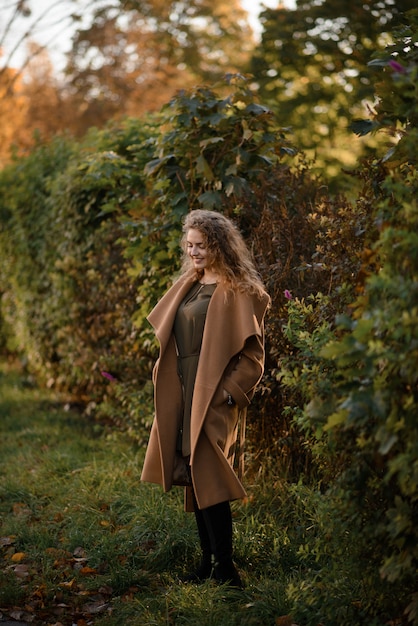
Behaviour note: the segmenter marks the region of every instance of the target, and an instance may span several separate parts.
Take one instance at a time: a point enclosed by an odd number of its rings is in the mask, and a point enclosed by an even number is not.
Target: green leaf
[[[200,141],[199,146],[202,148],[204,148],[210,145],[222,142],[224,142],[224,138],[222,137],[213,137]]]
[[[211,210],[217,208],[221,208],[222,204],[220,192],[209,191],[202,194],[197,199],[204,209]]]
[[[144,173],[147,175],[151,176],[155,174],[172,158],[173,158],[173,155],[167,155],[166,157],[154,159],[147,163],[144,168]]]
[[[388,64],[388,60],[380,58],[376,58],[368,62],[367,65],[369,67],[386,67]]]
[[[266,114],[272,114],[271,110],[267,107],[256,103],[252,103],[248,105],[247,106],[245,110],[246,113],[251,113],[257,115]]]
[[[345,410],[341,410],[337,412],[336,412],[329,416],[326,424],[324,428],[325,432],[333,428],[342,424],[346,421],[347,415],[347,411]]]
[[[203,175],[206,179],[210,181],[214,180],[214,175],[212,170],[204,156],[201,153],[196,160],[196,170],[198,173]]]
[[[379,123],[371,120],[355,119],[350,123],[349,127],[352,132],[358,136],[364,136],[376,130],[380,127]]]

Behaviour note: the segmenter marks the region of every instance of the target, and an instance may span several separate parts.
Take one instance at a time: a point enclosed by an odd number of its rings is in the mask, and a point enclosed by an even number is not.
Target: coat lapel
[[[160,354],[164,352],[172,333],[175,316],[180,303],[190,289],[194,281],[190,275],[186,275],[178,280],[166,293],[159,301],[149,315],[147,319],[154,329],[155,333],[160,345]]]
[[[254,299],[240,293],[230,296],[225,302],[225,290],[219,285],[211,298],[208,308],[203,339],[196,378],[192,408],[191,427],[191,440],[192,458],[204,421],[207,412],[214,394],[231,359],[243,349],[246,339],[255,334],[260,336],[262,332],[260,325],[265,306],[260,303],[259,320],[254,309]]]

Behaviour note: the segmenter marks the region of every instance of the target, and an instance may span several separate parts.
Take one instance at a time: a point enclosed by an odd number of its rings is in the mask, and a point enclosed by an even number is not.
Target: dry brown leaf
[[[35,616],[21,609],[15,609],[9,613],[9,616],[14,620],[23,622],[30,623],[35,620]]]
[[[86,557],[86,552],[84,548],[80,546],[77,546],[73,552],[73,555],[76,557]]]
[[[29,577],[29,570],[28,565],[24,564],[19,564],[13,567],[14,574],[15,572],[16,577],[23,579]]]
[[[297,624],[295,624],[291,615],[285,615],[277,618],[276,619],[276,626],[297,626]]]
[[[77,588],[77,583],[75,578],[74,578],[69,581],[65,581],[61,583],[59,583],[59,586],[68,589],[72,590],[73,588]]]
[[[57,558],[72,558],[72,554],[68,551],[64,549],[52,547],[50,547],[45,549],[45,553],[46,553]]]
[[[83,612],[89,614],[96,614],[101,613],[107,610],[109,604],[102,599],[100,600],[96,600],[98,601],[88,603],[83,606]]]
[[[84,566],[79,570],[80,574],[85,575],[96,575],[98,574],[97,570],[88,566]]]
[[[16,540],[16,536],[7,536],[3,537],[0,537],[0,546],[4,547],[12,545],[15,541]]]
[[[19,502],[13,504],[13,513],[15,516],[22,517],[30,515],[32,513],[30,509],[25,503]]]

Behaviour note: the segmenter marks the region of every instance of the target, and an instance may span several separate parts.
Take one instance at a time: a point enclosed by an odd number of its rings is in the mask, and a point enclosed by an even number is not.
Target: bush
[[[93,407],[115,391],[100,373],[104,370],[123,383],[128,380],[139,389],[149,379],[150,363],[140,344],[131,318],[135,311],[138,283],[130,277],[131,263],[124,258],[124,228],[118,220],[126,205],[133,203],[143,192],[141,164],[137,156],[134,161],[128,147],[142,142],[146,154],[146,142],[150,133],[149,126],[128,120],[119,127],[110,127],[103,132],[92,131],[81,145],[60,137],[48,145],[41,145],[31,154],[3,171],[0,180],[2,230],[0,237],[1,256],[6,262],[2,264],[2,316],[8,326],[8,345],[19,353],[40,382],[68,394],[69,400]]]
[[[59,138],[49,146],[39,146],[35,152],[3,172],[0,183],[3,218],[2,255],[19,260],[4,266],[3,316],[13,325],[13,340],[40,381],[68,393],[102,415],[109,414],[116,424],[142,436],[151,419],[150,367],[156,352],[156,341],[145,318],[173,278],[179,266],[181,218],[195,207],[214,208],[234,218],[250,245],[256,263],[273,301],[267,324],[267,352],[266,375],[252,410],[257,419],[250,419],[249,436],[253,451],[283,446],[281,464],[295,475],[307,463],[305,441],[283,410],[288,401],[277,378],[277,361],[289,352],[289,343],[282,331],[286,299],[283,292],[291,286],[293,294],[303,298],[319,291],[327,292],[351,278],[361,264],[359,256],[366,228],[367,206],[356,210],[343,198],[330,198],[322,182],[309,174],[309,165],[288,141],[269,110],[258,103],[245,78],[230,76],[219,88],[223,96],[206,87],[179,93],[158,117],[147,121],[129,120],[100,132],[92,130],[81,145]],[[99,374],[104,370],[111,377],[112,385]],[[328,318],[338,304],[334,297]],[[338,253],[344,250],[343,262]]]
[[[356,296],[346,309],[337,316],[335,325],[308,326],[320,313],[300,302],[290,303],[286,331],[298,354],[308,358],[298,369],[292,359],[285,360],[280,375],[287,387],[301,394],[301,402],[294,413],[296,422],[308,433],[324,483],[324,496],[328,533],[310,544],[309,550],[320,561],[347,545],[347,569],[351,591],[332,569],[324,567],[306,579],[306,584],[289,590],[295,602],[295,617],[308,624],[317,624],[318,620],[334,624],[338,611],[345,610],[338,618],[338,624],[379,624],[401,619],[402,613],[411,623],[418,624],[416,584],[418,560],[418,494],[417,358],[418,332],[418,209],[417,205],[418,177],[416,169],[417,101],[410,97],[417,84],[416,49],[409,46],[410,38],[416,38],[417,15],[413,13],[410,27],[402,33],[402,42],[395,45],[396,61],[389,55],[373,65],[383,68],[385,80],[378,85],[382,100],[373,126],[382,124],[392,133],[403,123],[402,139],[382,159],[369,166],[365,174],[367,194],[378,239],[364,254],[371,265],[361,272],[365,282],[357,285]],[[353,581],[362,583],[356,592],[352,587]]]

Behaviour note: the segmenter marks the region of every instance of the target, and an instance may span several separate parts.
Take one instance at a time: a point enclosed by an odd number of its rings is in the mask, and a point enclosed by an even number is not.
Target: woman
[[[215,211],[193,210],[185,218],[183,232],[184,265],[181,276],[162,298],[148,317],[160,343],[160,354],[153,371],[155,414],[141,479],[161,484],[166,492],[175,484],[185,485],[185,511],[194,511],[202,550],[201,566],[186,580],[198,582],[213,576],[218,582],[240,587],[241,581],[232,559],[232,521],[230,501],[245,497],[246,493],[233,468],[239,425],[241,421],[241,436],[246,411],[262,375],[264,366],[264,318],[269,299],[257,274],[242,236],[230,220]]]

